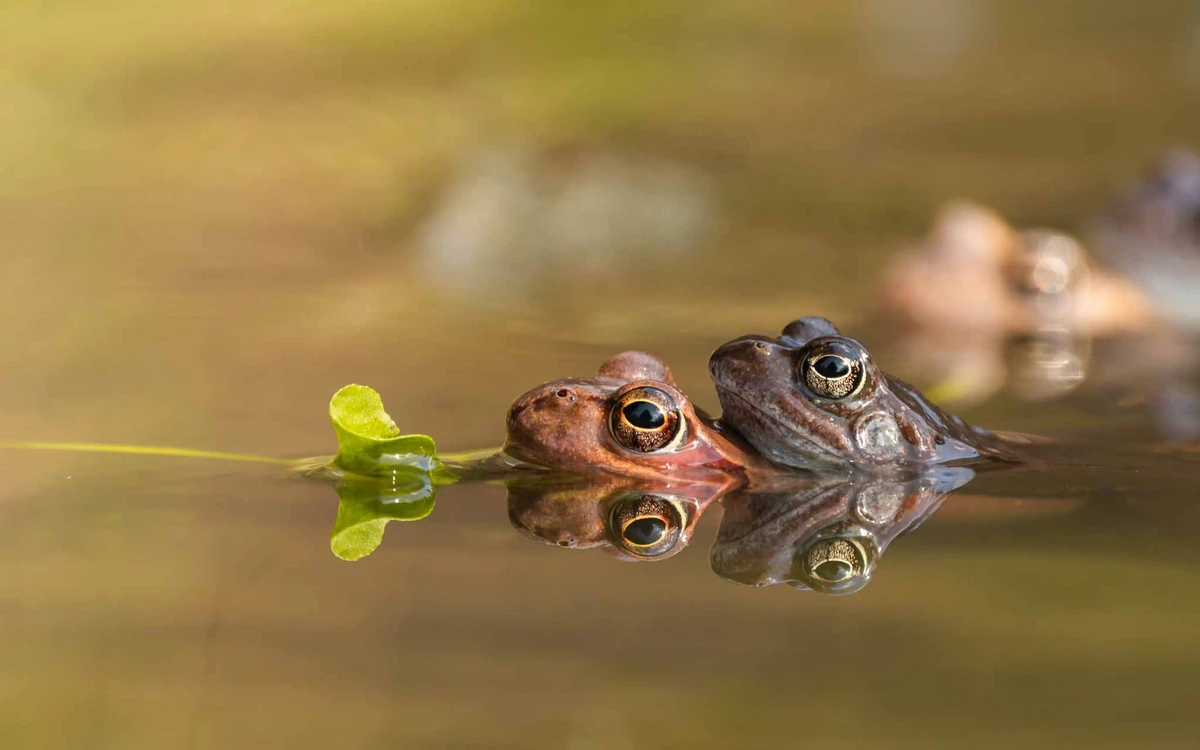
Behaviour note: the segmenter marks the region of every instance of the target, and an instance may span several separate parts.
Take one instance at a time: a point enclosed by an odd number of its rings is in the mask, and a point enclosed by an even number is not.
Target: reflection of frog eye
[[[661,389],[647,386],[635,388],[621,395],[611,409],[609,420],[611,433],[619,444],[628,449],[645,453],[652,453],[676,447],[681,443],[685,432],[685,424],[681,411],[671,396]]]
[[[808,389],[818,396],[830,399],[837,400],[852,396],[860,390],[865,380],[861,353],[847,342],[836,340],[815,344],[801,361],[801,376]]]
[[[666,496],[646,494],[625,497],[615,503],[610,514],[610,528],[615,541],[623,550],[634,556],[646,558],[659,556],[673,549],[679,541],[684,525],[684,514],[682,506],[678,501]]]
[[[846,537],[838,536],[821,538],[802,550],[796,560],[802,577],[815,589],[829,593],[848,593],[861,587],[867,577],[872,555],[861,539],[850,536]]]
[[[860,574],[864,568],[865,556],[862,549],[850,541],[843,539],[831,539],[820,542],[809,549],[805,561],[806,570],[811,577],[828,584],[840,583]]]

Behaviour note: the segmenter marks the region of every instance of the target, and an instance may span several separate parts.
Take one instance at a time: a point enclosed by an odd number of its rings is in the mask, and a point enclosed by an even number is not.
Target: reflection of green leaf
[[[370,554],[381,544],[386,524],[393,520],[408,521],[423,519],[431,513],[435,504],[436,488],[431,474],[415,467],[396,468],[388,478],[370,478],[347,475],[336,485],[340,501],[336,519],[331,536],[331,549],[336,556],[344,560],[355,561]]]
[[[455,477],[437,460],[435,443],[429,436],[417,434],[400,436],[398,427],[384,409],[379,393],[366,386],[348,385],[339,390],[331,400],[329,409],[339,448],[333,464],[346,471],[362,476],[385,477],[405,468],[416,468],[429,472],[435,483],[442,484],[455,481]]]

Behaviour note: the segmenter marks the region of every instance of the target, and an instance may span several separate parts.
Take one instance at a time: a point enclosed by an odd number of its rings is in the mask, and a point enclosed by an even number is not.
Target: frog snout
[[[507,415],[506,424],[509,443],[519,443],[544,440],[548,422],[557,420],[567,410],[573,408],[577,402],[577,394],[572,388],[552,384],[536,388],[524,394],[514,401]]]
[[[771,353],[771,347],[767,341],[756,338],[743,338],[728,343],[716,349],[710,357],[709,364],[710,377],[719,385],[735,386],[747,382],[759,371]]]

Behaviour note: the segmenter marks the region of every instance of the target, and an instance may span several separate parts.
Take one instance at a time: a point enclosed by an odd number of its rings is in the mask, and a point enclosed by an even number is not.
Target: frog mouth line
[[[741,407],[753,413],[780,433],[786,435],[794,448],[800,450],[803,456],[825,465],[832,463],[844,463],[834,457],[835,455],[800,432],[793,429],[777,417],[764,409],[749,399],[731,390],[719,389],[719,395],[723,397],[731,397],[736,400]]]

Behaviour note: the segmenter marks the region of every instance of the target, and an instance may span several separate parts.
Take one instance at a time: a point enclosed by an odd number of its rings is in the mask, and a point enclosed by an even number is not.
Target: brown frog
[[[1013,462],[1023,460],[1012,441],[971,425],[931,404],[916,389],[878,369],[867,350],[858,342],[839,333],[832,323],[820,317],[807,317],[789,324],[778,339],[747,335],[720,347],[711,355],[709,366],[724,412],[722,421],[738,431],[764,456],[776,463],[799,468],[817,468],[840,464],[868,468],[900,464],[926,464],[982,458]]]
[[[517,398],[507,415],[507,434],[503,455],[537,466],[588,474],[602,473],[646,480],[668,479],[681,483],[708,483],[735,486],[743,484],[754,474],[771,468],[734,434],[723,430],[712,420],[696,410],[676,385],[669,368],[660,360],[643,352],[624,352],[604,362],[596,377],[585,379],[570,378],[543,384]]]

